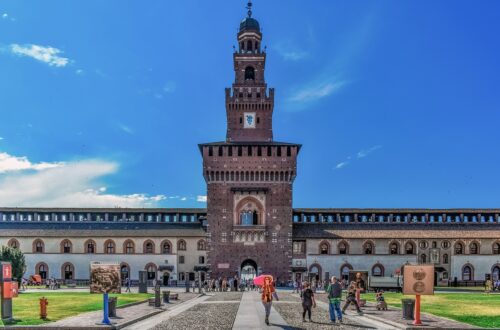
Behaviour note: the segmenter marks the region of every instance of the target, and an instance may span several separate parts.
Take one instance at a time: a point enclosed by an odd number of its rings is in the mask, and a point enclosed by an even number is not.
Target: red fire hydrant
[[[47,317],[47,310],[48,302],[47,298],[43,297],[41,298],[40,299],[40,318],[45,320]]]

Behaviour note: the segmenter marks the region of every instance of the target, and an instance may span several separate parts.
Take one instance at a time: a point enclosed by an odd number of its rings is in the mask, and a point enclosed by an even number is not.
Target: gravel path
[[[205,330],[209,329],[226,330],[231,330],[238,310],[239,304],[222,304],[199,304],[170,319],[159,324],[152,329],[157,330],[183,330],[187,329],[194,330]]]
[[[281,304],[277,303],[272,305],[281,315],[290,326],[300,329],[342,329],[358,329],[363,328],[357,324],[347,320],[341,325],[333,325],[330,321],[328,312],[322,308],[318,307],[312,309],[312,323],[308,322],[302,322],[302,304]],[[300,298],[295,297],[288,293],[281,293],[280,300],[287,301],[295,301],[300,302]]]
[[[220,292],[218,293],[207,293],[209,294],[213,294],[215,295],[207,300],[209,301],[228,301],[241,300],[243,292]]]

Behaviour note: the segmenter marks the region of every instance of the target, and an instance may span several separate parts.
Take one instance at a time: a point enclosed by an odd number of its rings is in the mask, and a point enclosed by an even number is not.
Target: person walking
[[[268,276],[266,276],[264,280],[264,284],[262,288],[262,292],[261,299],[264,306],[265,312],[265,321],[266,325],[269,325],[269,317],[271,310],[273,298],[274,296],[278,302],[279,300],[272,282],[272,277]]]
[[[303,312],[302,316],[303,316],[302,322],[306,321],[305,317],[307,312],[308,316],[309,322],[313,322],[311,317],[312,312],[311,308],[316,307],[316,303],[314,295],[314,292],[312,291],[308,282],[304,282],[304,289],[301,293]]]
[[[330,285],[327,287],[327,291],[329,303],[329,309],[330,319],[335,324],[336,320],[335,314],[336,312],[339,323],[342,323],[342,313],[340,307],[342,295],[342,287],[341,285],[335,276],[332,276]]]
[[[360,309],[356,299],[356,290],[358,289],[356,281],[352,281],[349,286],[348,288],[346,300],[345,304],[342,309],[342,313],[345,314],[345,310],[347,309],[350,304],[354,304],[357,310],[358,314],[362,314],[362,313],[361,309]]]
[[[125,293],[126,292],[131,292],[130,288],[131,288],[130,278],[129,280],[128,276],[125,281],[126,289]]]

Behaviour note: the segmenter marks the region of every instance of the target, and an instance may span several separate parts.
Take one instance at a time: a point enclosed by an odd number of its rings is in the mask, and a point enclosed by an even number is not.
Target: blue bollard
[[[102,323],[105,324],[110,325],[111,323],[109,319],[109,308],[108,293],[104,293],[103,296],[103,302],[104,306],[103,311],[103,319]]]

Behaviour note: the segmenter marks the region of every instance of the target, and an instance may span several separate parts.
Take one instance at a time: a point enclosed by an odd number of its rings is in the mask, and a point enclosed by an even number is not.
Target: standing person
[[[356,300],[356,296],[357,284],[355,281],[352,281],[349,286],[348,288],[346,300],[345,304],[342,309],[342,313],[345,314],[345,310],[347,309],[350,304],[354,304],[357,310],[358,314],[362,314],[362,313]]]
[[[309,322],[313,322],[311,316],[312,312],[311,308],[314,307],[315,309],[316,305],[314,294],[310,287],[309,283],[305,281],[304,285],[304,289],[301,293],[303,312],[302,317],[303,315],[303,320],[301,321],[305,322],[306,311],[307,312],[309,320]]]
[[[294,288],[293,293],[297,292],[297,293],[299,292],[298,287],[298,281],[294,281],[293,286],[294,284]]]
[[[125,293],[126,292],[131,292],[130,288],[131,286],[130,279],[127,277],[125,281],[126,289]]]
[[[335,311],[340,324],[342,322],[342,313],[340,307],[342,295],[342,287],[335,276],[332,276],[331,280],[331,284],[328,286],[327,291],[329,302],[329,310],[330,318],[331,322],[336,323]]]
[[[268,326],[269,324],[269,317],[272,305],[273,297],[274,296],[275,296],[277,301],[279,301],[278,297],[277,297],[275,289],[272,282],[272,277],[268,276],[266,276],[264,280],[264,284],[262,288],[262,292],[261,299],[265,309],[265,322]]]

